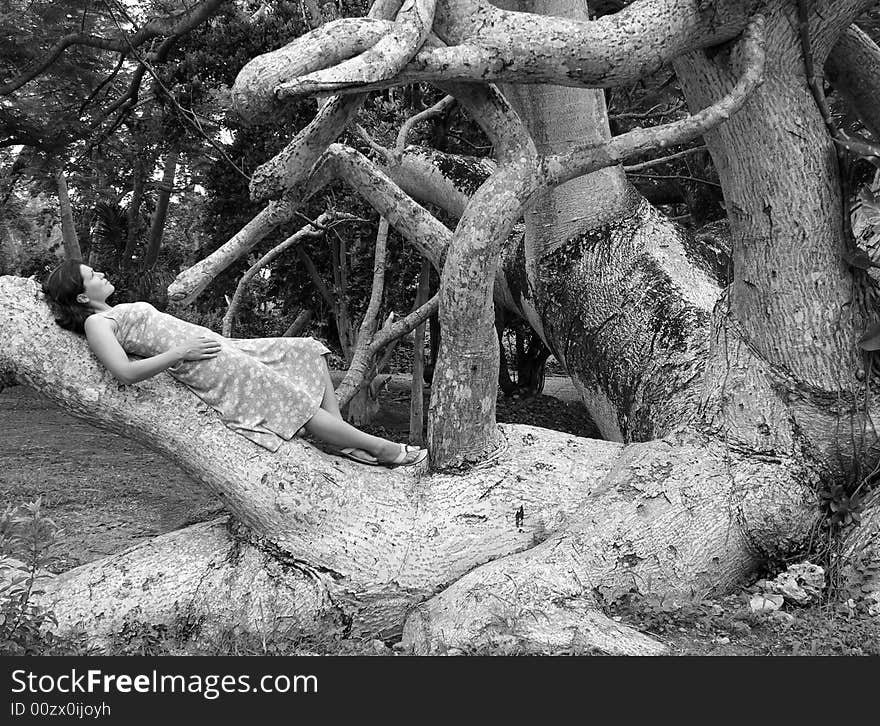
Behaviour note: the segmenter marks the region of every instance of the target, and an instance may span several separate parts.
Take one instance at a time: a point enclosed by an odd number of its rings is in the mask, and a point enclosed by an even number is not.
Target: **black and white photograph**
[[[334,675],[309,675],[308,664],[347,663],[335,686],[359,672],[490,672],[496,663],[553,663],[553,672],[599,664],[744,662],[757,657],[880,656],[880,208],[880,2],[859,0],[0,0],[0,654],[19,664],[6,682],[10,717],[115,718],[142,693],[191,693],[212,707],[245,691],[252,710],[282,693],[317,691]]]

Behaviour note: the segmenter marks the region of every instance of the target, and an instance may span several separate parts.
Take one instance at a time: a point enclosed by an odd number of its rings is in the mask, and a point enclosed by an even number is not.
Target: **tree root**
[[[404,642],[417,652],[435,652],[440,648],[490,646],[500,638],[514,636],[519,646],[531,652],[555,648],[621,653],[661,651],[633,632],[625,632],[596,611],[630,591],[666,593],[687,597],[727,592],[743,580],[766,556],[781,556],[779,531],[804,542],[818,514],[812,495],[792,474],[791,463],[757,465],[749,460],[730,464],[722,446],[661,440],[626,447],[612,472],[579,513],[576,522],[529,550],[497,559],[467,573],[410,615],[404,629]]]
[[[106,558],[77,567],[46,582],[35,602],[53,610],[57,618],[59,634],[85,631],[94,643],[107,645],[127,624],[163,624],[186,634],[215,638],[227,631],[254,633],[267,640],[328,632],[328,627],[340,627],[321,574],[302,565],[286,564],[233,535],[228,516],[182,529],[134,546]]]

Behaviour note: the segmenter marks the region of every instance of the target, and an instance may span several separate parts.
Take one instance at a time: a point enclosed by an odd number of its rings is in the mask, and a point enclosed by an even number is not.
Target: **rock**
[[[779,610],[769,613],[767,620],[773,624],[787,626],[794,622],[795,618],[792,614]]]
[[[785,599],[799,605],[806,605],[810,603],[812,599],[811,595],[804,590],[799,584],[796,576],[789,572],[779,574],[772,583],[773,587],[770,591],[783,595]]]
[[[756,594],[749,600],[749,606],[752,612],[758,614],[766,614],[771,613],[780,609],[784,602],[784,597],[780,594]]]
[[[390,650],[383,641],[376,639],[369,641],[369,647],[374,653],[382,655],[387,654]]]
[[[825,570],[820,566],[806,561],[799,564],[790,566],[787,571],[795,576],[802,589],[813,599],[819,598],[825,586]]]
[[[755,585],[759,593],[783,596],[785,600],[800,605],[807,605],[818,599],[825,585],[825,575],[823,567],[807,562],[791,566],[772,580],[760,580]]]

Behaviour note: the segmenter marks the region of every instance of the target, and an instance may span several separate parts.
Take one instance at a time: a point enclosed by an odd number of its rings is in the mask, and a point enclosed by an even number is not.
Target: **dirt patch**
[[[162,533],[218,516],[224,511],[215,496],[203,490],[184,472],[155,452],[130,439],[94,427],[64,412],[54,404],[28,388],[17,386],[0,392],[0,500],[6,508],[42,497],[48,513],[63,531],[53,553],[61,558],[58,569],[62,571],[116,552]]]

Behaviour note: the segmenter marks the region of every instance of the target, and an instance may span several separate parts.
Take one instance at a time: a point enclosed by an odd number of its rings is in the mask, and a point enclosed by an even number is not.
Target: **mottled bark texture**
[[[185,607],[257,628],[251,599],[229,609],[197,596],[196,577],[241,593],[251,584],[292,629],[318,617],[358,634],[399,635],[417,653],[506,642],[527,653],[557,648],[618,653],[662,653],[659,643],[605,618],[604,607],[629,589],[686,598],[729,591],[766,563],[802,552],[821,517],[816,491],[845,477],[856,460],[869,472],[880,457],[871,409],[874,392],[858,381],[856,345],[865,313],[854,303],[853,278],[842,263],[844,210],[833,149],[804,78],[794,4],[784,0],[762,3],[765,19],[751,18],[752,2],[644,0],[593,22],[573,1],[498,9],[480,0],[439,0],[422,49],[400,42],[383,70],[367,52],[408,22],[392,9],[321,30],[251,63],[234,91],[244,114],[276,113],[283,95],[327,87],[357,94],[376,84],[403,83],[415,73],[437,78],[486,131],[495,148],[496,166],[469,163],[472,186],[446,182],[463,161],[410,152],[386,161],[387,174],[349,148],[334,144],[317,160],[318,143],[273,176],[280,198],[254,224],[258,231],[329,178],[343,177],[416,241],[442,272],[439,306],[444,340],[432,391],[430,445],[433,463],[459,468],[379,471],[325,455],[294,439],[272,456],[228,431],[174,382],[162,377],[122,390],[90,358],[82,340],[56,329],[32,282],[0,278],[0,305],[11,314],[0,334],[0,377],[34,386],[86,419],[140,439],[173,459],[227,502],[234,524],[210,523],[155,541],[156,551],[185,553],[179,581],[159,567],[167,592],[144,593],[152,619]],[[493,413],[498,364],[492,298],[524,315],[569,369],[608,441],[588,440],[526,426],[495,426]],[[617,163],[635,150],[679,142],[689,133],[703,133],[724,186],[732,242],[683,234],[659,214],[623,178]],[[609,139],[600,95],[535,85],[604,85],[634,78],[672,58],[695,115],[679,124]],[[82,611],[88,582],[146,572],[151,555],[141,549],[74,572],[54,583],[50,602]],[[866,2],[835,0],[812,14],[810,26],[818,67]],[[248,234],[177,279],[180,295],[190,297],[249,246]],[[452,235],[408,194],[456,209],[462,220]],[[864,547],[876,572],[876,506],[851,550]],[[326,113],[309,132],[310,139],[331,138],[348,120]],[[464,78],[533,84],[528,90],[454,82]],[[139,605],[116,589],[111,603],[133,614]],[[444,75],[431,76],[436,58],[448,59]],[[766,31],[766,64],[759,44]]]

